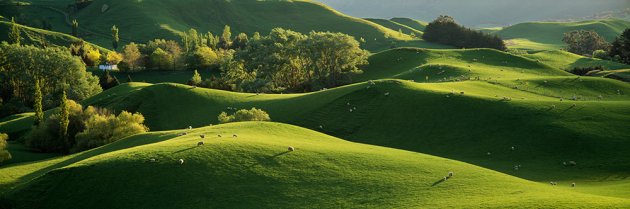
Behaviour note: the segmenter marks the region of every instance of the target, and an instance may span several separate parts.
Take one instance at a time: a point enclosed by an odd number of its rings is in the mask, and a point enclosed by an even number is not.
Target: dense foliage
[[[66,90],[68,94],[68,98],[75,100],[82,100],[96,94],[101,92],[102,90],[98,83],[98,78],[87,72],[85,66],[79,58],[72,56],[70,52],[63,48],[56,48],[50,47],[43,49],[32,46],[21,46],[13,44],[11,45],[5,43],[0,45],[0,64],[0,85],[2,85],[0,95],[6,104],[2,106],[2,116],[6,115],[28,111],[33,104],[35,99],[35,81],[38,80],[43,97],[42,101],[43,109],[47,109],[58,105],[58,99],[62,91]]]
[[[594,51],[599,50],[609,50],[610,45],[604,38],[594,31],[578,30],[565,33],[562,41],[567,45],[566,50],[570,52],[575,54],[588,56],[592,55]]]
[[[456,23],[452,17],[443,15],[427,25],[422,38],[427,41],[454,46],[460,48],[491,48],[504,51],[507,49],[502,39],[495,35],[490,35],[471,29],[462,26]]]
[[[60,107],[60,109],[67,109],[67,111],[59,111],[53,114],[44,121],[41,125],[33,127],[32,131],[26,138],[25,145],[35,150],[43,152],[60,152],[65,153],[72,152],[76,152],[101,146],[131,135],[148,131],[147,127],[143,125],[144,117],[138,113],[132,114],[128,112],[124,111],[117,116],[106,109],[97,108],[90,106],[84,109],[81,105],[71,100],[66,100],[66,108]],[[67,114],[67,122],[65,118],[64,114]],[[67,127],[64,130],[63,126]]]
[[[242,109],[237,111],[233,114],[231,115],[225,112],[222,112],[218,117],[219,122],[222,123],[238,122],[247,121],[271,121],[270,117],[267,112],[264,111],[260,109],[254,108],[253,108],[249,110],[245,109]]]
[[[9,153],[7,149],[7,145],[8,135],[4,133],[0,133],[0,163],[1,163],[12,158],[11,154]]]
[[[623,63],[630,64],[630,28],[628,28],[612,43],[609,55],[611,57],[616,61],[622,62]]]

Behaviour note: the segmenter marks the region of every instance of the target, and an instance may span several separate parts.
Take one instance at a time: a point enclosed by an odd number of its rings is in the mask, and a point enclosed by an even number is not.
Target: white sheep
[[[383,95],[388,96],[390,95],[390,92],[387,92]]]
[[[353,109],[349,109],[349,112],[353,112]]]
[[[448,177],[450,178],[451,176],[452,178],[454,174],[455,173],[451,171],[451,172],[448,173]]]
[[[200,146],[205,145],[203,141],[201,141],[197,143],[197,146]]]
[[[323,125],[320,125],[319,128],[322,129],[323,129]]]
[[[576,166],[578,164],[574,161],[570,161],[569,160],[568,165],[572,166]]]
[[[295,150],[295,148],[291,146],[289,146],[288,148],[288,152],[289,151],[291,152]]]
[[[487,152],[487,155],[490,156],[491,154],[491,152]]]
[[[189,126],[188,129],[191,130],[192,128],[192,126]]]
[[[180,165],[184,164],[184,160],[183,159],[179,159],[178,162]]]
[[[574,181],[571,185],[571,187],[575,187],[576,185],[576,183]]]
[[[514,151],[515,149],[514,145],[513,147],[512,145],[511,150]]]

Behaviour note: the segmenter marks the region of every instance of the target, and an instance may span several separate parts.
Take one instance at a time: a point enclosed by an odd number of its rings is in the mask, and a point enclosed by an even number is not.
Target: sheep
[[[446,176],[444,178],[443,176],[443,181],[445,181],[449,178]]]
[[[178,162],[181,166],[182,165],[184,164],[184,160],[183,159],[179,159]]]
[[[487,152],[487,155],[490,156],[491,154],[491,152]]]
[[[575,166],[578,164],[574,161],[569,161],[568,164],[570,166]]]
[[[295,148],[291,146],[289,146],[288,149],[288,151],[292,152],[295,151]]]
[[[567,166],[567,162],[565,160],[563,163],[564,166]]]
[[[219,135],[221,134],[217,135],[219,138],[223,136]]]
[[[387,92],[383,95],[388,96],[390,95],[390,92]]]
[[[350,103],[348,101],[347,106],[350,106]]]
[[[205,134],[201,134],[200,137],[201,138],[203,138],[201,139],[205,138]]]
[[[512,146],[511,149],[513,152],[515,150],[515,146]]]
[[[450,178],[451,176],[452,178],[454,174],[455,173],[451,171],[451,172],[448,173],[448,177]]]
[[[192,126],[189,126],[188,129],[191,130],[192,128]]]
[[[353,112],[353,109],[349,109],[349,112]]]
[[[555,186],[557,185],[557,183],[552,181],[551,183],[550,181],[550,185]]]
[[[323,129],[323,125],[320,125],[319,128],[322,129]]]
[[[153,158],[152,159],[151,157],[150,162],[157,162],[157,159]]]
[[[462,91],[462,92],[459,93],[462,95],[464,95],[466,93]]]
[[[182,136],[186,136],[187,134],[187,132],[183,132],[182,135]]]
[[[234,133],[232,137],[234,138],[236,138],[239,137],[235,134]]]
[[[571,185],[571,187],[575,187],[576,185],[576,183],[574,181]]]
[[[200,146],[205,145],[203,141],[201,141],[197,143],[197,146]]]
[[[353,110],[356,110],[358,108],[354,107],[353,106]]]

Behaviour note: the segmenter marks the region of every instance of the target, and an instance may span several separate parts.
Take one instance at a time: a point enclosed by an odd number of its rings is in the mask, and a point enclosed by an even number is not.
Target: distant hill
[[[391,21],[405,25],[417,30],[422,31],[424,31],[426,26],[428,23],[412,19],[408,18],[392,18]]]
[[[507,40],[509,48],[517,48],[531,50],[540,50],[559,49],[564,46],[562,39],[564,33],[574,30],[594,30],[608,41],[612,41],[627,28],[630,28],[630,22],[618,19],[603,19],[601,20],[593,20],[577,22],[532,22],[522,23],[507,27],[500,30],[488,31],[492,34],[495,34]]]
[[[413,34],[417,37],[421,38],[423,33],[422,31],[416,29],[406,25],[390,20],[382,19],[366,18],[364,19],[377,24],[378,24],[393,30],[396,31],[403,32],[401,33],[409,35]]]
[[[44,44],[51,46],[63,46],[67,47],[74,43],[82,40],[73,36],[62,33],[51,31],[20,25],[18,25],[21,31],[22,43],[27,44],[31,44],[40,46]],[[11,26],[11,22],[0,21],[0,31],[9,31]],[[8,32],[6,33],[0,33],[0,41],[4,41],[8,40]],[[88,43],[102,51],[106,52],[110,50],[94,44]]]

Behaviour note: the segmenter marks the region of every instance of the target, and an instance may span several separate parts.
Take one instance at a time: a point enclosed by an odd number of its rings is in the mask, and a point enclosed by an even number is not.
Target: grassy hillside
[[[523,55],[526,57],[533,59],[538,60],[544,63],[559,69],[568,70],[572,69],[576,67],[588,67],[601,66],[609,70],[630,69],[630,65],[609,61],[607,60],[595,59],[578,55],[564,51],[558,50],[554,50],[550,51],[546,51],[538,52],[533,54]]]
[[[195,0],[182,4],[177,0],[140,1],[126,1],[104,0],[95,2],[75,15],[82,30],[96,35],[86,37],[86,39],[103,46],[111,46],[111,41],[109,36],[112,25],[117,25],[120,30],[120,37],[123,42],[144,42],[157,38],[162,38],[179,40],[178,33],[194,28],[201,32],[211,31],[215,34],[220,34],[225,24],[231,26],[233,35],[244,32],[250,35],[257,31],[266,35],[272,28],[281,27],[305,33],[312,31],[329,31],[346,33],[366,40],[365,48],[375,51],[390,48],[394,41],[396,46],[415,46],[435,48],[443,48],[447,46],[418,41],[410,41],[411,37],[369,21],[344,15],[322,4],[306,1],[289,1],[285,0],[271,1],[245,0],[234,1],[214,0]],[[41,0],[33,0],[33,7],[39,7],[52,8],[64,11],[69,1],[59,1],[53,2]],[[64,24],[59,27],[53,25],[55,29],[67,24],[62,21],[50,21],[54,24]],[[62,12],[53,19],[65,18]]]
[[[392,18],[391,21],[408,26],[419,31],[424,31],[426,27],[427,23],[425,22],[420,21],[411,19],[409,18]]]
[[[386,51],[372,55],[369,59],[370,65],[365,69],[363,74],[359,75],[355,80],[364,81],[373,79],[390,78],[396,78],[408,80],[413,80],[417,82],[435,82],[470,79],[474,79],[478,76],[482,80],[495,79],[515,79],[533,77],[548,76],[569,75],[569,74],[544,64],[537,62],[533,60],[490,49],[454,50],[429,50],[409,48],[403,48]]]
[[[625,29],[630,27],[630,22],[624,20],[614,19],[604,19],[600,20],[593,20],[577,22],[531,22],[518,24],[508,27],[502,29],[493,33],[505,39],[515,39],[508,42],[508,47],[529,50],[540,50],[559,49],[563,47],[562,38],[564,33],[574,30],[594,30],[607,40],[612,41]]]
[[[366,18],[364,19],[388,28],[394,31],[403,32],[401,33],[409,35],[413,34],[417,37],[422,37],[423,32],[416,29],[400,23],[395,22],[391,20],[384,19]]]
[[[321,208],[361,206],[371,208],[396,207],[520,207],[524,205],[536,207],[630,207],[630,200],[626,199],[583,194],[565,185],[554,187],[522,180],[503,174],[456,161],[403,151],[353,143],[301,128],[277,123],[255,123],[251,122],[208,127],[192,130],[190,135],[166,140],[176,135],[151,133],[132,137],[100,149],[112,151],[98,155],[90,152],[32,164],[3,168],[1,174],[11,173],[19,176],[23,175],[25,170],[43,168],[47,173],[9,193],[8,198],[13,200],[16,208],[49,208],[68,207],[91,208],[205,208],[209,207],[266,208],[293,208],[306,206]],[[197,148],[198,134],[207,134],[206,145]],[[456,176],[446,181],[439,180],[450,171],[454,171]],[[218,139],[217,134],[229,135],[238,133],[238,138],[224,137]],[[298,149],[293,152],[286,152],[288,145]],[[177,163],[177,159],[185,159],[183,166]],[[62,161],[63,166],[48,161]],[[53,164],[56,169],[52,170],[45,165]],[[95,155],[88,158],[81,155]]]
[[[20,25],[17,26],[20,28],[21,36],[23,38],[22,43],[26,44],[30,44],[40,46],[44,44],[51,46],[55,45],[68,47],[72,43],[80,41],[78,38],[62,33],[51,31]],[[11,22],[4,21],[0,21],[0,31],[10,31]],[[0,41],[8,41],[8,32],[6,33],[0,33]],[[94,44],[88,43],[102,51],[107,52],[109,50]]]

